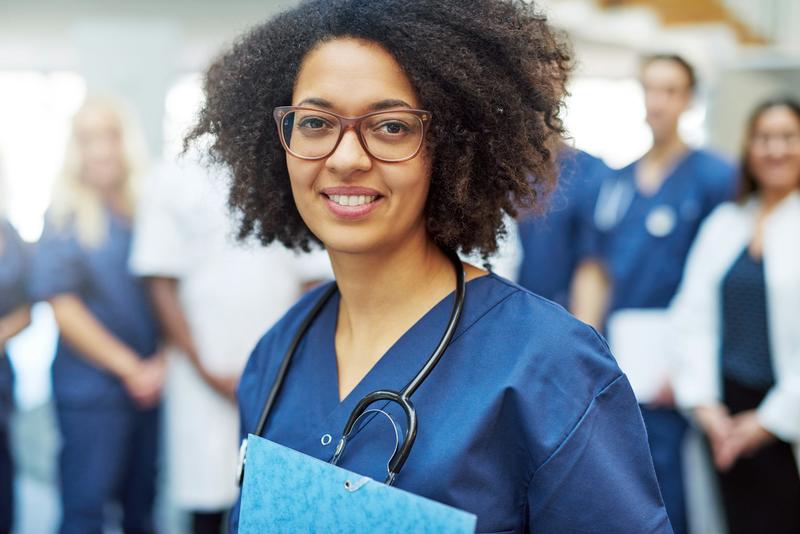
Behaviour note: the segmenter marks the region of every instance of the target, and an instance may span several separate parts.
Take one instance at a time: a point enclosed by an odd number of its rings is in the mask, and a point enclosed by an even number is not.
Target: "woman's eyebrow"
[[[401,107],[404,108],[412,108],[409,104],[403,100],[399,99],[386,99],[374,103],[368,106],[368,111],[377,111]],[[335,107],[332,103],[324,99],[315,97],[311,97],[303,100],[297,104],[299,106],[310,105],[330,110],[333,110]]]
[[[368,109],[375,111],[400,107],[411,108],[409,104],[402,100],[398,99],[387,99],[375,103],[370,105]]]
[[[312,105],[318,107],[329,109],[333,109],[334,106],[328,101],[320,98],[310,97],[312,98],[307,98],[298,103],[297,106]]]

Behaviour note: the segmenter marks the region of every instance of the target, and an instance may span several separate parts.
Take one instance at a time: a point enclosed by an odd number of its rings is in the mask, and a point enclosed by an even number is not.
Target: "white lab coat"
[[[204,168],[190,161],[183,160],[178,163],[164,163],[146,181],[137,216],[130,262],[132,271],[141,276],[164,276],[178,279],[179,298],[201,360],[208,370],[221,376],[239,374],[259,338],[282,316],[301,294],[303,282],[333,277],[327,255],[322,251],[310,255],[294,253],[277,244],[265,248],[257,244],[243,245],[236,242],[234,226],[226,206],[227,190],[225,177],[213,176]],[[164,392],[167,476],[171,496],[179,507],[194,510],[219,510],[232,506],[238,491],[235,482],[239,440],[239,416],[235,405],[212,390],[203,380],[184,354],[172,347],[168,355],[167,381]]]
[[[674,333],[672,345],[675,365],[673,382],[678,405],[686,409],[721,400],[721,389],[719,367],[719,350],[721,341],[720,286],[724,276],[751,239],[758,210],[758,199],[752,199],[743,205],[729,203],[719,206],[704,223],[689,255],[682,284],[672,304],[670,312]],[[798,466],[800,466],[800,192],[794,192],[777,206],[765,221],[763,244],[770,340],[776,383],[757,409],[759,421],[769,431],[783,440],[792,443]]]

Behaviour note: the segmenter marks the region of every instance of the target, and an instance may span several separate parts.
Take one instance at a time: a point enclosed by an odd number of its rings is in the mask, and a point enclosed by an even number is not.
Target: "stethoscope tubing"
[[[349,437],[358,421],[370,405],[380,401],[392,402],[400,406],[406,416],[406,430],[402,444],[395,451],[388,464],[388,475],[385,481],[386,485],[392,485],[409,456],[417,435],[418,425],[416,411],[410,398],[427,378],[439,362],[452,339],[458,325],[463,309],[466,291],[465,275],[461,261],[454,251],[445,251],[453,266],[456,277],[456,287],[453,306],[445,329],[434,351],[419,371],[400,391],[382,390],[371,392],[362,398],[351,413],[345,426],[330,463],[337,465],[342,457]],[[259,436],[263,433],[266,423],[281,390],[296,350],[306,332],[323,307],[337,290],[337,286],[334,282],[326,290],[302,322],[291,342],[280,365],[274,381],[260,415],[254,434]],[[242,446],[239,481],[241,485],[246,452],[246,440]]]

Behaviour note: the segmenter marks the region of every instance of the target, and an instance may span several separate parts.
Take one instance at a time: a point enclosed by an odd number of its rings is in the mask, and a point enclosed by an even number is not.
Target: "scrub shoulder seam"
[[[615,376],[611,381],[602,388],[595,394],[573,426],[570,429],[565,436],[541,464],[535,469],[528,482],[527,487],[529,487],[541,469],[545,467],[561,450],[571,438],[584,421],[595,404],[598,398],[604,394],[618,382],[626,377],[620,371],[620,374]]]
[[[453,337],[450,342],[452,344],[468,331],[472,327],[498,306],[507,300],[512,296],[516,294],[516,291],[513,291],[506,295],[493,304],[482,313],[476,317],[470,322],[460,331],[456,333]]]

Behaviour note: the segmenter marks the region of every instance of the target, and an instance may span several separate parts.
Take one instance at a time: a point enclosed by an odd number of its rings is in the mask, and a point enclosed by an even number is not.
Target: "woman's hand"
[[[739,457],[753,454],[777,438],[762,426],[758,419],[756,410],[750,410],[740,413],[733,417],[730,432],[719,453],[715,455],[715,462],[720,470],[725,471],[733,465]]]
[[[726,407],[720,404],[712,404],[697,407],[694,411],[694,418],[705,433],[710,443],[715,464],[717,468],[722,469],[719,462],[720,454],[725,459],[726,443],[730,436],[733,429],[733,421]]]
[[[124,385],[127,391],[139,408],[146,409],[154,407],[160,400],[165,378],[166,369],[164,356],[159,352],[147,359],[141,360],[137,366],[121,377]]]

